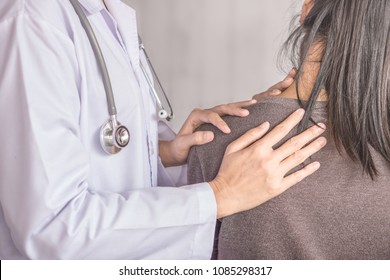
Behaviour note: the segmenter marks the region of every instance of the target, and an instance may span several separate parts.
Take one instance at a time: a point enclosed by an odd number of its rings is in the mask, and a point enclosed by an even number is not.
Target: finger
[[[254,104],[258,101],[254,100],[248,100],[224,105],[220,105],[210,109],[204,110],[198,109],[194,109],[189,116],[180,130],[178,134],[185,135],[192,134],[201,124],[208,123],[212,124],[225,133],[230,133],[231,131],[227,124],[220,116],[228,115],[244,117],[249,115],[249,111],[243,108]]]
[[[257,102],[255,99],[251,99],[253,100],[244,101],[233,103],[222,105],[217,106],[210,109],[211,111],[215,112],[221,116],[227,115],[238,116],[243,117],[249,115],[249,111],[243,108],[253,105]]]
[[[285,78],[281,83],[281,85],[279,89],[283,91],[289,87],[290,87],[293,82],[294,82],[297,72],[296,68],[292,68]]]
[[[302,119],[304,115],[305,111],[302,109],[298,109],[288,117],[281,123],[274,128],[263,138],[258,143],[259,145],[263,145],[268,147],[272,147],[285,137]]]
[[[228,104],[229,105],[235,106],[238,107],[247,107],[252,105],[256,103],[256,100],[250,99],[252,100],[241,101]]]
[[[206,118],[202,119],[205,122],[209,123],[213,125],[223,132],[227,134],[231,132],[230,128],[229,127],[225,121],[223,120],[219,114],[214,112],[209,112],[211,113],[207,114]]]
[[[191,135],[201,124],[208,123],[212,124],[225,133],[230,133],[231,131],[230,129],[224,120],[217,113],[210,110],[206,110],[194,109],[191,113],[187,120],[185,122],[183,126],[180,130],[178,134],[181,135]]]
[[[289,71],[288,76],[293,78],[294,80],[295,78],[297,73],[297,69],[294,67]]]
[[[262,137],[266,134],[269,129],[270,125],[269,122],[265,122],[259,126],[248,131],[243,135],[236,140],[229,144],[229,145],[226,150],[225,154],[230,154],[236,152],[245,148],[249,146]]]
[[[214,139],[214,133],[210,131],[198,131],[189,135],[181,136],[180,137],[180,146],[184,149],[188,149],[193,146],[202,145],[206,144],[210,142]]]
[[[292,77],[288,76],[284,79],[284,80],[274,85],[270,88],[268,89],[272,91],[271,94],[275,95],[279,94],[288,88],[293,84],[294,80]]]
[[[268,97],[270,96],[274,96],[278,95],[282,93],[283,92],[278,89],[273,89],[271,88],[266,91],[262,93],[257,94],[252,97],[254,99],[258,101],[256,102],[260,102],[262,101]]]
[[[319,138],[311,143],[306,147],[302,149],[297,151],[288,157],[283,161],[282,161],[280,167],[281,165],[282,170],[286,173],[297,166],[302,163],[311,156],[316,153],[320,150],[325,146],[327,142],[326,138],[322,137]]]
[[[281,189],[281,193],[300,182],[307,177],[317,171],[320,167],[320,163],[319,162],[315,162],[306,166],[302,169],[295,172],[287,176],[283,179]]]
[[[291,138],[285,143],[282,146],[275,150],[275,156],[280,160],[282,160],[293,154],[309,143],[320,135],[325,131],[326,127],[325,125],[321,123],[321,124],[313,126],[296,136]]]
[[[257,100],[259,102],[265,99],[270,96],[276,96],[280,94],[289,87],[291,86],[295,79],[296,74],[297,72],[295,68],[294,68],[290,70],[290,71],[283,81],[279,82],[276,84],[272,86],[266,91],[265,92],[254,95],[252,98]]]
[[[296,73],[297,72],[295,68],[293,68],[288,74],[283,81],[280,82],[274,85],[269,89],[272,90],[276,90],[283,91],[287,89],[287,88],[291,86],[295,79]]]

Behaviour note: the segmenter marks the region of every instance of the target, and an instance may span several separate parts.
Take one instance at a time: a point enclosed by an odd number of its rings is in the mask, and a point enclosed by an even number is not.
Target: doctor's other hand
[[[252,98],[260,102],[270,96],[275,96],[280,94],[285,90],[292,85],[295,79],[296,73],[297,72],[295,68],[294,68],[290,70],[290,71],[283,81],[277,83],[264,92],[254,95]]]
[[[188,155],[191,147],[197,145],[202,145],[211,142],[214,138],[213,132],[209,131],[195,131],[199,126],[205,123],[209,123],[215,126],[223,132],[226,133],[230,133],[231,131],[227,124],[221,117],[227,115],[242,117],[249,116],[249,111],[244,108],[254,104],[258,101],[254,100],[233,103],[216,106],[210,109],[200,110],[202,109],[194,109],[187,118],[174,140],[170,141],[159,141],[159,154],[163,164],[165,167],[182,165],[187,162]]]
[[[214,192],[217,204],[218,218],[224,217],[256,207],[277,196],[316,171],[320,166],[319,162],[314,162],[287,176],[288,172],[302,163],[309,157],[324,147],[327,139],[319,136],[325,131],[325,125],[314,126],[289,140],[274,151],[273,146],[285,137],[301,120],[304,113],[304,109],[299,109],[264,136],[269,129],[269,123],[265,123],[249,131],[228,146],[225,153],[220,169],[215,179],[209,183]]]

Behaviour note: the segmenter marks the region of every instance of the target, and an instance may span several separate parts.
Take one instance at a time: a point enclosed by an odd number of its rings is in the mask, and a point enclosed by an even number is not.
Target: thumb
[[[214,133],[210,131],[198,131],[191,134],[182,136],[180,141],[181,143],[181,147],[189,149],[193,146],[206,144],[210,142],[214,139]]]

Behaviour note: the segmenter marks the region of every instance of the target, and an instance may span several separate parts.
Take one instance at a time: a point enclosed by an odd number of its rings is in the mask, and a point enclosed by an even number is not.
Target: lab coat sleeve
[[[4,216],[15,246],[26,258],[41,259],[205,259],[211,256],[216,210],[216,205],[212,191],[207,183],[179,188],[147,188],[124,193],[96,192],[88,185],[89,167],[89,154],[80,139],[78,80],[77,60],[72,43],[68,36],[45,22],[20,14],[9,20],[0,23],[0,117],[3,123],[0,150],[0,198]]]

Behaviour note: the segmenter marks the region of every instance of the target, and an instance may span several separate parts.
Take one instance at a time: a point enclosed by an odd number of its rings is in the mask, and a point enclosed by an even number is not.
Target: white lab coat
[[[216,214],[216,202],[208,183],[177,188],[169,181],[158,157],[158,132],[155,101],[139,68],[139,54],[135,12],[118,0],[106,0],[107,10],[102,0],[80,0],[99,41],[110,74],[120,122],[128,127],[131,133],[130,145],[117,155],[106,155],[99,144],[99,128],[108,118],[106,98],[100,73],[88,39],[69,0],[1,0],[0,5],[0,117],[2,124],[0,150],[0,259],[208,259],[211,254]]]

